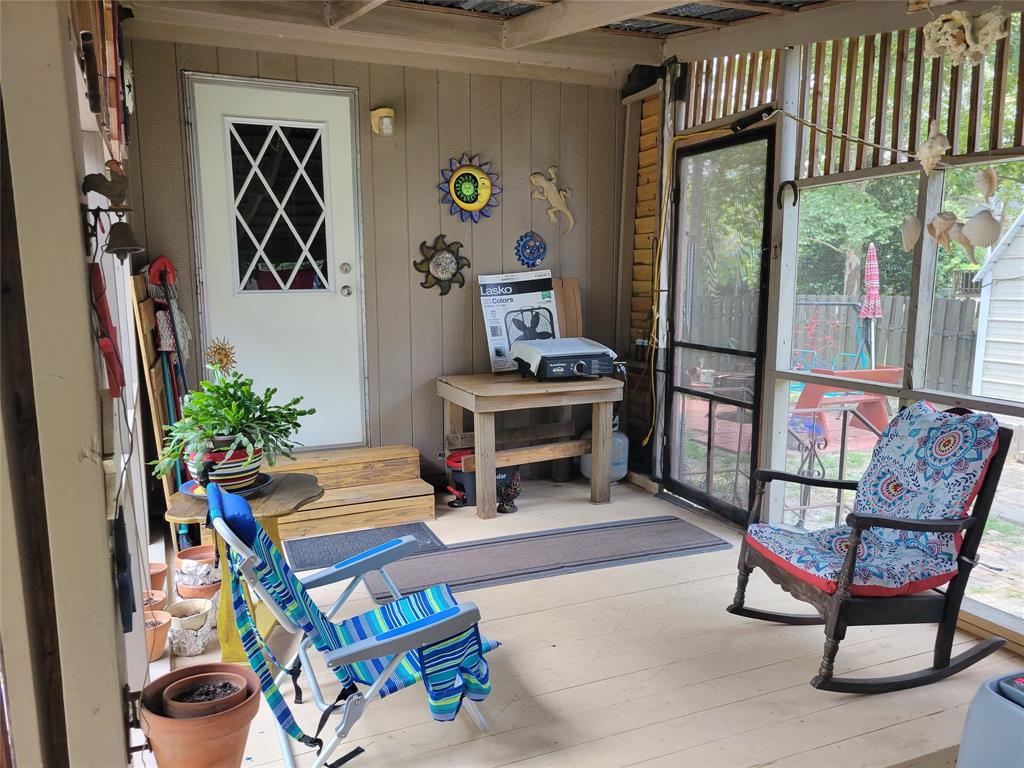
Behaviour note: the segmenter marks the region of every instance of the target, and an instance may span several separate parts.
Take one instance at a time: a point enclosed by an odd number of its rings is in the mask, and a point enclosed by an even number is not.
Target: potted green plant
[[[293,449],[299,444],[291,438],[299,428],[301,418],[315,413],[315,409],[300,408],[303,397],[296,397],[283,404],[272,403],[278,389],[270,388],[259,394],[254,390],[253,379],[212,366],[212,380],[201,381],[199,390],[191,392],[184,398],[181,418],[171,425],[165,425],[165,444],[155,465],[154,474],[159,478],[173,471],[177,462],[182,459],[192,478],[200,481],[205,464],[213,462],[208,478],[230,492],[245,489],[256,481],[263,457],[272,465],[277,455],[294,458]]]

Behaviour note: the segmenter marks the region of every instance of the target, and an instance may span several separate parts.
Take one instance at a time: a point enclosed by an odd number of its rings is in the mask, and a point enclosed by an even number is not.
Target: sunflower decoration
[[[420,244],[422,258],[414,261],[413,265],[416,270],[426,275],[420,285],[425,288],[440,286],[440,295],[448,294],[453,283],[463,287],[466,282],[461,270],[471,265],[469,259],[458,254],[463,245],[459,242],[447,243],[444,234],[436,236],[432,246],[425,241]]]
[[[491,163],[481,163],[479,155],[463,154],[460,159],[450,158],[449,167],[441,170],[442,183],[438,187],[442,194],[442,203],[450,206],[450,213],[454,215],[458,214],[463,222],[470,220],[478,224],[482,217],[489,217],[490,209],[498,205],[497,196],[502,190],[497,184],[498,174],[493,172]]]
[[[237,362],[233,345],[223,338],[219,339],[215,338],[206,349],[206,361],[208,366],[223,374],[230,372],[235,366]]]

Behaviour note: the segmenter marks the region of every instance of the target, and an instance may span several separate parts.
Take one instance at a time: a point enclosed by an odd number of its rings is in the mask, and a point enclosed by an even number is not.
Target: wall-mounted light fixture
[[[381,136],[389,137],[394,135],[395,123],[395,112],[393,108],[385,107],[381,107],[372,110],[370,115],[371,121],[371,127],[374,133]]]

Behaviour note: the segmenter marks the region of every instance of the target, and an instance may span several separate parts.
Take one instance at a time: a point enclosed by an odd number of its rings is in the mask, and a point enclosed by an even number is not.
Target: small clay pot
[[[221,768],[238,768],[242,763],[251,722],[257,713],[261,697],[259,677],[249,669],[228,663],[208,663],[178,669],[153,681],[142,692],[141,716],[142,728],[148,739],[160,768],[195,768],[200,765]],[[246,680],[246,697],[241,704],[212,715],[185,719],[170,718],[165,715],[162,697],[165,689],[179,680],[210,672],[241,675]]]
[[[174,603],[169,607],[168,612],[171,616],[175,627],[179,626],[184,629],[197,630],[205,625],[209,614],[213,609],[213,603],[208,599],[187,599]]]
[[[156,591],[164,590],[168,569],[167,563],[150,563],[149,567],[150,581],[150,589]]]
[[[156,661],[163,655],[165,648],[171,620],[171,615],[165,611],[144,611],[144,620],[147,624],[153,621],[160,621],[158,625],[154,627],[147,626],[145,630],[148,658],[150,662]]]
[[[164,611],[167,604],[167,595],[165,591],[159,590],[147,590],[143,592],[143,601],[144,611]]]
[[[209,716],[234,707],[242,703],[247,695],[247,682],[240,674],[221,672],[212,672],[195,675],[175,682],[165,688],[162,694],[162,701],[165,715],[170,718],[183,719]],[[225,681],[233,684],[237,689],[234,693],[216,700],[197,702],[185,702],[175,700],[181,695],[203,684],[210,683],[216,684]]]
[[[189,560],[213,565],[216,557],[215,545],[210,544],[191,547],[180,551],[176,557],[176,570],[183,570],[184,566],[184,561]]]
[[[178,584],[176,587],[178,594],[183,600],[200,599],[204,599],[209,602],[221,587],[220,581],[215,583],[204,585],[192,585]]]

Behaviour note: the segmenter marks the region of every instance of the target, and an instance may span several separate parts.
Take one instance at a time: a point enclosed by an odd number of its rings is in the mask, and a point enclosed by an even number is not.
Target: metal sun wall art
[[[547,246],[543,238],[537,233],[532,231],[528,231],[518,238],[515,247],[515,252],[519,263],[528,268],[536,267],[545,258]]]
[[[424,278],[420,285],[424,288],[440,287],[440,296],[448,294],[453,283],[463,287],[466,282],[462,270],[471,264],[468,258],[458,254],[463,245],[459,242],[446,243],[445,234],[439,234],[431,246],[425,241],[421,242],[420,247],[422,258],[414,261],[413,266],[419,272],[424,273]]]
[[[574,217],[568,206],[567,202],[572,193],[571,189],[565,188],[559,189],[557,185],[557,166],[549,166],[547,176],[540,172],[534,172],[530,174],[530,182],[536,189],[532,190],[531,199],[547,201],[548,206],[547,215],[552,224],[557,224],[557,216],[560,212],[568,223],[568,227],[564,230],[565,235],[574,229]]]
[[[438,187],[442,194],[442,202],[450,207],[450,213],[454,215],[458,214],[463,222],[470,220],[478,224],[482,217],[489,217],[491,208],[498,206],[497,196],[503,190],[497,184],[498,174],[492,171],[492,163],[481,163],[479,155],[463,154],[459,159],[451,158],[448,168],[441,169],[442,182]]]

